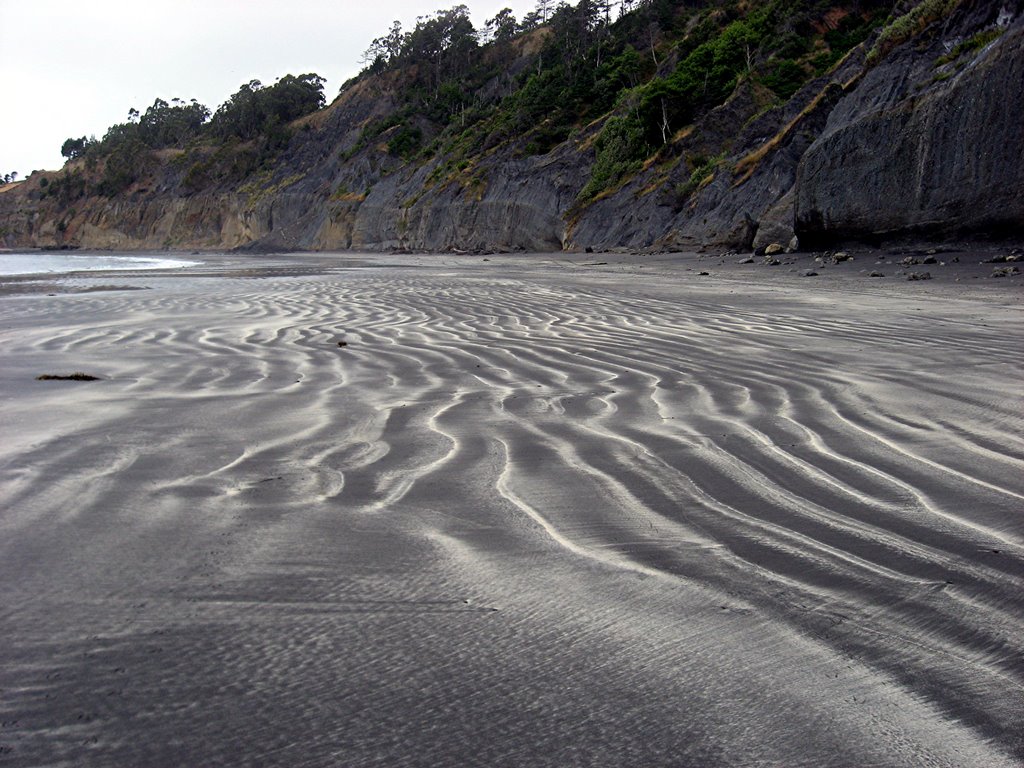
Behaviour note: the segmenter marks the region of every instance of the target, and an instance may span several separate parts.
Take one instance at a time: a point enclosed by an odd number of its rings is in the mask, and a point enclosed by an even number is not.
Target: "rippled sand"
[[[89,292],[89,279],[70,280],[49,296],[25,291],[0,298],[0,762],[6,765],[575,766],[1011,766],[1024,762],[1024,416],[1021,402],[1023,318],[1018,285],[884,284],[855,276],[815,283],[745,271],[699,278],[686,261],[587,266],[540,259],[369,258],[362,262],[307,258],[295,269],[233,263],[184,275],[116,277],[117,284],[146,290]],[[36,382],[37,374],[76,371],[101,376],[98,382]]]

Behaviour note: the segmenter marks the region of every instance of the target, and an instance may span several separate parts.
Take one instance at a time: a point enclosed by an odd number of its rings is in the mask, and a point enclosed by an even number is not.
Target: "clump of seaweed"
[[[35,377],[39,381],[96,381],[100,378],[81,372],[76,372],[68,375],[44,374]]]

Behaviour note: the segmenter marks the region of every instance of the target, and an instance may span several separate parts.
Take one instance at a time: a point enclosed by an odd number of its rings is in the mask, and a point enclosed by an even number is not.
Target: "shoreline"
[[[0,621],[0,740],[13,767],[66,764],[327,764],[718,765],[1015,765],[1023,758],[1024,528],[1017,513],[1024,495],[1024,418],[1019,408],[1022,279],[981,279],[993,264],[949,263],[930,281],[864,277],[866,254],[800,277],[809,260],[769,267],[717,255],[552,254],[475,256],[347,254],[222,255],[183,271],[86,273],[49,283],[56,295],[24,294],[30,280],[0,287],[0,472],[0,576],[7,586]],[[80,371],[98,381],[36,381]]]
[[[1018,290],[1024,283],[1024,249],[1013,247],[919,247],[911,249],[847,249],[843,251],[798,252],[756,256],[733,252],[717,253],[686,252],[636,253],[627,252],[449,253],[364,252],[354,251],[250,254],[243,252],[186,252],[201,261],[198,266],[151,270],[146,268],[80,271],[54,274],[0,275],[0,296],[20,293],[63,292],[82,290],[73,286],[75,280],[142,276],[165,277],[188,275],[215,277],[237,272],[253,275],[308,275],[340,269],[397,266],[456,266],[466,269],[480,268],[493,271],[557,265],[585,272],[628,272],[637,274],[661,271],[679,278],[707,280],[725,279],[755,286],[800,277],[799,285],[809,291],[826,290],[839,281],[843,286],[854,281],[895,288],[893,284],[912,283],[915,290],[955,283],[969,290],[995,288]],[[138,251],[78,251],[77,255],[122,256],[133,258],[150,253],[156,258],[180,258],[187,253]],[[843,261],[833,260],[836,253],[842,254]]]

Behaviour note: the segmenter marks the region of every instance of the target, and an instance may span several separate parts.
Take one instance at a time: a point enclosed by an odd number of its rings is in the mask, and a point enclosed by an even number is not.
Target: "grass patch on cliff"
[[[867,56],[866,63],[872,65],[877,63],[896,47],[925,31],[933,23],[949,16],[960,6],[962,0],[924,0],[907,13],[897,18],[884,28]]]
[[[948,52],[936,60],[935,66],[941,66],[958,60],[965,54],[978,51],[1000,37],[1006,29],[1002,27],[996,27],[976,33],[970,38],[961,42]]]
[[[726,153],[724,152],[710,158],[695,158],[692,162],[694,168],[688,180],[676,186],[675,192],[677,200],[680,204],[684,202],[695,192],[710,183],[713,179],[718,169],[725,160]]]
[[[345,202],[361,202],[365,200],[369,193],[369,189],[363,192],[355,192],[351,191],[342,183],[330,196],[330,201]]]
[[[733,183],[733,187],[737,187],[749,180],[762,161],[771,153],[778,149],[790,136],[795,129],[827,98],[832,98],[846,89],[859,79],[860,74],[844,86],[836,83],[829,83],[811,100],[805,108],[770,139],[742,158],[735,165],[732,172],[739,178]]]
[[[250,182],[241,186],[238,191],[248,196],[247,208],[252,211],[260,201],[275,194],[305,178],[303,173],[292,174],[275,184],[268,184],[273,175],[272,171],[268,170],[262,172]]]

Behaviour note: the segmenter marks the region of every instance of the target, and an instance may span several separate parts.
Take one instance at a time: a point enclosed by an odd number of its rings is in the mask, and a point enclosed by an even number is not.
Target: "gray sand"
[[[1008,766],[1024,762],[1024,441],[1021,281],[870,279],[853,266],[814,278],[693,258],[305,257],[262,259],[225,257],[184,273],[80,277],[50,284],[10,282],[0,299],[0,761],[6,765],[569,766]],[[35,376],[82,371],[101,381],[35,381]]]

